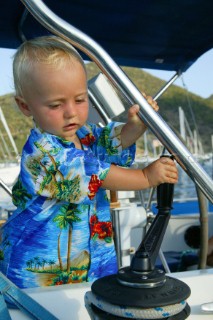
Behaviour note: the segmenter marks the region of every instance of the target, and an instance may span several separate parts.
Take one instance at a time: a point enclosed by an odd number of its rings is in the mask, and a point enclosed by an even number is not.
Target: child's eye
[[[49,108],[52,109],[56,109],[60,107],[62,105],[58,104],[53,104],[55,105],[49,105]]]
[[[79,104],[87,102],[88,99],[88,95],[86,94],[82,94],[84,95],[79,95],[78,98],[77,96],[75,100],[77,104]]]
[[[84,98],[80,98],[76,100],[76,103],[80,104],[81,103],[85,102],[87,100]]]

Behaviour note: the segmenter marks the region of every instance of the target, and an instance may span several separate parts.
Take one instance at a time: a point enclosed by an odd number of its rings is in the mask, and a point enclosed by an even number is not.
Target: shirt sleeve
[[[94,145],[93,143],[92,149],[96,156],[102,161],[109,163],[117,164],[118,165],[127,167],[131,166],[134,161],[135,157],[136,149],[136,145],[134,144],[129,147],[125,149],[122,148],[121,139],[121,131],[124,125],[123,123],[115,122],[111,122],[105,128],[100,128],[94,125],[91,125],[92,130],[94,135],[96,139]]]

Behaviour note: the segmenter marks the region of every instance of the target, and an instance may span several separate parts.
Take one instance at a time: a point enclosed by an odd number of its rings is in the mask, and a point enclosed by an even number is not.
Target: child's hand
[[[147,96],[143,91],[142,94],[143,96],[151,106],[156,112],[159,110],[159,107],[156,101],[154,100],[153,99],[151,96]]]
[[[157,186],[162,183],[170,183],[174,184],[178,182],[178,171],[176,165],[174,161],[167,157],[163,157],[159,159],[158,159],[142,170],[149,183],[149,187],[153,187]]]
[[[131,124],[141,125],[143,123],[141,119],[139,118],[137,114],[138,114],[140,107],[136,104],[131,107],[130,108],[128,112],[128,123]],[[147,101],[153,109],[157,112],[159,109],[159,107],[156,101],[150,96],[148,96],[144,93],[142,93],[142,94]]]
[[[139,105],[135,104],[129,109],[128,114],[128,120],[127,122],[123,127],[121,134],[121,141],[123,149],[127,148],[128,147],[137,141],[138,138],[145,132],[147,128],[143,121],[139,118],[138,114],[139,110]],[[150,96],[146,96],[144,93],[143,96],[144,96],[155,111],[158,111],[159,108],[156,102]]]

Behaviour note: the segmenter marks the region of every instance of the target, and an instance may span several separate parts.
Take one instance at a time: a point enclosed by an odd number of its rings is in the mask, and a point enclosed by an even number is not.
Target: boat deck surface
[[[88,291],[90,291],[90,284],[80,284],[76,285],[64,285],[57,287],[50,287],[30,289],[23,290],[48,310],[52,313],[60,320],[89,320],[90,318],[84,305],[84,294]],[[170,274],[168,275],[179,279],[188,284],[191,289],[191,294],[187,301],[191,308],[191,315],[186,319],[193,320],[208,320],[213,319],[213,313],[204,313],[201,308],[201,304],[213,301],[213,296],[212,292],[213,284],[213,269],[207,269],[203,270],[196,270]],[[10,310],[11,318],[15,320],[26,320],[30,318],[18,310]]]

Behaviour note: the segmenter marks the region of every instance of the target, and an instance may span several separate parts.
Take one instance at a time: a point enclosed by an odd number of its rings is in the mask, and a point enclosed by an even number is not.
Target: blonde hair
[[[73,61],[73,59],[77,61],[81,64],[84,69],[86,73],[85,65],[83,59],[73,46],[64,40],[58,37],[54,36],[41,36],[27,41],[22,44],[18,49],[14,56],[13,65],[13,72],[14,84],[16,95],[23,96],[23,88],[27,78],[30,74],[37,63],[44,63],[59,68],[63,67],[67,61]]]

